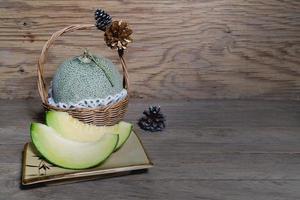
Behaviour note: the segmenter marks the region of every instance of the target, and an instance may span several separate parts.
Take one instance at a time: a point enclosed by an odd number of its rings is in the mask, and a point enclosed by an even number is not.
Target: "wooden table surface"
[[[300,103],[293,101],[241,101],[237,100],[213,101],[174,101],[168,102],[132,100],[127,117],[128,121],[135,122],[145,108],[150,104],[160,103],[163,111],[167,116],[167,129],[160,133],[148,133],[139,131],[146,148],[155,165],[148,173],[68,184],[39,187],[25,190],[20,188],[21,156],[23,145],[30,140],[28,130],[31,121],[41,121],[42,111],[38,100],[31,100],[0,100],[0,199],[26,199],[34,200],[43,198],[56,200],[79,199],[178,199],[232,200],[239,199],[251,200],[300,199]]]

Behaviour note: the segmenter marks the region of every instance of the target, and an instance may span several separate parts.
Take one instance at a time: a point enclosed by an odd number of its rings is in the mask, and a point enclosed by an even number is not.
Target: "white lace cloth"
[[[70,104],[64,103],[55,103],[55,102],[52,95],[52,85],[51,83],[49,88],[48,95],[48,103],[53,106],[64,109],[68,109],[85,108],[91,108],[107,106],[108,105],[113,104],[122,100],[127,96],[127,91],[128,90],[124,89],[119,93],[113,96],[109,95],[109,96],[103,99],[88,99],[82,100],[76,103],[68,103]]]

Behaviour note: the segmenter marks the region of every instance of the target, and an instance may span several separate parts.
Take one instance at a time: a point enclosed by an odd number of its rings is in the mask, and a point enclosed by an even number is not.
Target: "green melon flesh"
[[[99,127],[92,125],[86,124],[74,118],[66,112],[48,111],[46,114],[46,124],[54,129],[65,138],[81,142],[90,142],[99,140],[104,134],[105,133],[103,127]]]
[[[118,134],[119,136],[119,141],[116,147],[116,150],[120,148],[124,144],[128,138],[132,130],[132,124],[123,121],[113,126],[98,126],[86,124],[74,118],[66,112],[48,111],[46,114],[46,124],[54,129],[65,138],[81,142],[92,142],[100,139],[105,133]]]
[[[81,142],[69,140],[63,137],[59,134],[52,128],[40,123],[32,123],[30,129],[32,141],[39,152],[48,160],[52,163],[59,166],[66,168],[73,169],[80,169],[89,168],[95,166],[99,164],[109,157],[109,156],[114,150],[118,142],[118,135],[114,134],[104,134],[102,138],[94,142]]]

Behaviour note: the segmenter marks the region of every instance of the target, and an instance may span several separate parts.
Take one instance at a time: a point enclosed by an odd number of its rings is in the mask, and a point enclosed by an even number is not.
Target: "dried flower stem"
[[[95,59],[93,55],[91,55],[86,49],[84,52],[84,56],[86,56],[92,61],[99,67],[101,68],[101,69],[104,73],[106,77],[109,81],[112,87],[114,87],[113,83],[111,78],[104,67],[98,63],[96,59]]]

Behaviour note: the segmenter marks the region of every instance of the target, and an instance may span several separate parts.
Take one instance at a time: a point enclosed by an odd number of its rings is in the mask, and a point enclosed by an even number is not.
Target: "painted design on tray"
[[[39,156],[34,155],[31,157],[35,157],[39,160],[39,164],[37,165],[26,164],[26,167],[36,167],[37,169],[37,174],[33,174],[30,176],[43,176],[47,175],[47,170],[50,170],[52,166],[53,168],[54,166],[46,162],[43,158]]]

